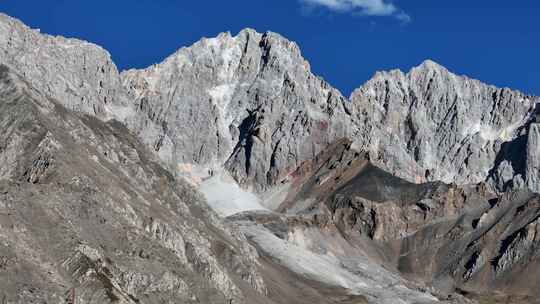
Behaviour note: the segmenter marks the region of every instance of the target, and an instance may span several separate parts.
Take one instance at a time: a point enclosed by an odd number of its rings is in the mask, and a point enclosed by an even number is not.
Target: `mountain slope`
[[[430,60],[406,74],[399,71],[379,72],[348,99],[311,72],[297,45],[274,33],[258,33],[247,28],[234,37],[227,33],[182,48],[162,62],[146,69],[118,72],[106,51],[88,42],[44,35],[5,15],[0,15],[0,84],[0,131],[7,135],[0,139],[0,212],[1,236],[0,272],[5,298],[15,302],[60,301],[74,288],[79,302],[206,303],[396,303],[470,303],[456,292],[474,296],[480,290],[490,293],[499,289],[508,295],[536,296],[536,275],[526,282],[519,277],[533,274],[538,264],[538,197],[523,188],[539,191],[538,98],[507,89],[500,89],[452,73]],[[208,206],[228,218],[220,219]]]
[[[344,140],[335,143],[299,170],[287,200],[278,209],[287,214],[286,219],[274,220],[259,217],[258,221],[290,241],[331,256],[360,261],[367,256],[372,261],[377,261],[388,269],[394,269],[413,282],[419,282],[435,287],[442,295],[446,292],[453,297],[454,290],[470,295],[478,294],[506,296],[515,299],[507,303],[519,303],[520,297],[531,300],[538,297],[537,286],[540,282],[537,275],[532,275],[538,268],[540,260],[540,196],[526,191],[510,192],[498,196],[483,184],[465,186],[449,185],[439,182],[415,184],[396,177],[374,166],[367,155],[358,151],[350,141]],[[373,270],[378,268],[372,264],[369,269]]]
[[[2,63],[9,66],[18,71],[38,90],[62,103],[66,108],[101,117],[113,115],[107,107],[125,102],[122,97],[122,91],[118,72],[107,51],[96,45],[80,40],[42,34],[37,30],[30,29],[20,21],[0,13],[0,59]]]
[[[215,38],[204,39],[187,48],[182,48],[163,62],[144,70],[132,70],[122,73],[123,83],[132,98],[138,111],[144,112],[150,121],[162,127],[163,135],[154,139],[156,151],[160,149],[161,140],[167,135],[173,143],[173,164],[191,163],[211,169],[218,169],[223,166],[241,183],[259,190],[265,190],[285,177],[303,161],[314,156],[335,139],[349,135],[354,126],[350,124],[345,98],[336,90],[310,72],[309,64],[302,58],[297,45],[274,33],[261,34],[247,28],[234,37],[227,32]]]
[[[73,112],[36,90],[26,81],[3,64],[0,68],[0,130],[4,135],[0,140],[0,267],[0,298],[7,303],[69,302],[72,298],[77,303],[241,303],[280,304],[295,303],[300,298],[307,303],[321,303],[350,304],[367,303],[364,296],[350,293],[346,288],[312,280],[288,270],[268,256],[260,256],[236,227],[221,220],[208,206],[203,196],[181,178],[177,179],[160,165],[160,161],[123,125],[115,120],[104,122],[92,116]]]
[[[215,38],[204,39],[171,55],[163,62],[142,70],[131,70],[119,74],[106,51],[87,42],[44,35],[5,15],[0,15],[2,62],[21,72],[38,89],[71,109],[95,115],[104,120],[114,118],[125,123],[143,142],[153,149],[171,172],[196,180],[210,176],[209,172],[225,169],[244,187],[263,192],[287,181],[296,168],[336,140],[347,136],[368,152],[372,160],[385,169],[412,182],[433,181],[463,184],[487,181],[502,192],[508,187],[528,187],[537,192],[539,171],[535,169],[536,149],[529,149],[528,159],[515,153],[525,147],[536,115],[538,99],[509,89],[501,89],[458,75],[429,60],[406,74],[399,71],[381,72],[351,95],[350,102],[323,80],[312,74],[297,45],[274,33],[261,34],[249,29],[243,30],[236,36],[225,33]]]
[[[521,137],[527,137],[530,123],[534,120],[539,99],[508,89],[502,89],[487,85],[475,80],[453,74],[443,67],[431,61],[427,61],[405,74],[398,70],[378,73],[362,87],[353,92],[351,99],[358,119],[364,126],[365,144],[373,160],[394,174],[413,182],[434,181],[462,184],[476,183],[493,179],[493,183],[502,191],[509,182],[518,188],[523,186],[528,174],[536,175],[537,171],[528,173],[503,152],[511,145],[518,145]],[[530,185],[534,191],[536,186]],[[524,149],[523,145],[517,149]]]
[[[215,303],[219,302],[254,303],[247,296],[264,298],[265,286],[258,268],[257,255],[237,231],[226,226],[208,208],[200,194],[184,182],[176,179],[158,164],[157,160],[118,122],[104,123],[90,116],[77,116],[33,89],[5,66],[0,66],[0,128],[3,135],[0,144],[0,157],[3,161],[0,183],[0,246],[1,266],[0,293],[4,301],[12,303],[33,303],[39,301],[61,302],[73,287],[78,303],[119,303],[198,302]]]

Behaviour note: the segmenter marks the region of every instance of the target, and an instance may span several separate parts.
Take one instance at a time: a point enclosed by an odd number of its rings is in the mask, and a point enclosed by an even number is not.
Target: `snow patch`
[[[238,63],[239,63],[240,57],[241,56],[240,51],[237,46],[231,46],[233,47],[228,47],[223,50],[221,55],[222,63],[222,68],[219,70],[218,75],[219,80],[223,81],[227,81],[233,79],[235,74],[235,69],[232,67]]]
[[[220,45],[220,41],[219,36],[218,37],[208,38],[203,38],[203,41],[210,47],[216,49],[218,49]]]
[[[121,122],[126,122],[127,119],[135,116],[135,112],[133,108],[129,106],[120,105],[114,104],[106,104],[105,103],[104,108],[106,112],[107,118],[109,120],[115,119]]]
[[[206,198],[210,207],[216,211],[220,215],[224,217],[245,211],[260,210],[268,210],[260,204],[259,198],[255,195],[239,187],[237,183],[225,172],[220,172],[203,181],[200,185],[199,189]]]
[[[222,127],[221,130],[228,130],[230,123],[232,123],[233,119],[229,117],[227,109],[231,101],[235,91],[236,84],[223,84],[212,88],[208,90],[208,94],[211,96],[212,100],[218,109],[222,123]]]
[[[483,140],[488,141],[493,141],[500,140],[506,142],[513,140],[515,136],[515,132],[525,121],[519,121],[497,130],[490,126],[486,126],[476,123],[463,130],[462,135],[465,137],[478,134]]]
[[[235,85],[231,84],[223,84],[212,88],[208,90],[208,94],[212,97],[213,100],[218,102],[227,104],[231,100],[234,93]]]
[[[325,121],[329,120],[329,115],[322,110],[321,110],[319,106],[313,105],[311,104],[307,104],[307,112],[309,117],[313,120],[321,121]]]

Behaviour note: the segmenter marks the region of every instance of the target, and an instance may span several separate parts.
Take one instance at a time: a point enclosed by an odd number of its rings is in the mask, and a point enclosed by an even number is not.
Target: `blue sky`
[[[305,57],[310,61],[313,71],[324,78],[346,95],[370,78],[375,71],[397,68],[407,70],[428,58],[437,61],[451,70],[493,84],[518,89],[530,94],[540,95],[540,1],[534,0],[446,0],[258,0],[230,1],[143,0],[1,0],[0,11],[20,19],[29,25],[48,33],[80,38],[99,44],[108,50],[119,68],[144,67],[160,61],[180,47],[189,45],[203,37],[211,37],[227,30],[235,34],[243,28],[250,27],[262,32],[269,30],[279,33],[299,44]]]

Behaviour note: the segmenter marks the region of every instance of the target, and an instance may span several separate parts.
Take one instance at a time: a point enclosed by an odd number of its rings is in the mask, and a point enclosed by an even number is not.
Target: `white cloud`
[[[411,17],[392,3],[388,2],[385,0],[298,0],[305,5],[313,7],[321,6],[336,12],[347,13],[353,13],[370,16],[392,16],[404,22],[410,21]]]

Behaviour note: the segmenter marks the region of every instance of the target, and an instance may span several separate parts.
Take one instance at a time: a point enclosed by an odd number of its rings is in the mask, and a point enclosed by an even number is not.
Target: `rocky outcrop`
[[[42,34],[39,30],[31,29],[19,21],[0,13],[0,62],[16,70],[38,90],[62,103],[66,108],[101,117],[116,117],[125,116],[121,109],[125,112],[127,108],[119,106],[127,101],[122,97],[123,93],[118,72],[107,51],[96,45],[80,40]]]
[[[540,124],[536,123],[530,125],[527,141],[526,152],[526,179],[528,187],[533,191],[540,193]]]
[[[263,190],[283,179],[301,163],[317,154],[332,141],[351,134],[355,126],[350,123],[346,102],[339,92],[311,73],[309,65],[302,57],[297,45],[272,32],[262,34],[246,29],[233,38],[228,32],[215,38],[204,39],[187,48],[182,48],[163,62],[144,70],[131,70],[122,74],[124,86],[135,102],[135,109],[144,113],[149,121],[162,126],[162,133],[153,139],[155,149],[159,150],[163,138],[168,137],[172,141],[174,158],[168,160],[175,164],[193,163],[204,167],[218,168],[224,165],[240,183]],[[144,125],[135,128],[139,133]]]
[[[266,190],[288,179],[291,172],[336,140],[346,136],[368,152],[373,162],[392,173],[413,182],[438,181],[463,184],[487,181],[501,191],[510,186],[517,188],[529,185],[536,191],[533,177],[509,150],[520,150],[528,136],[529,125],[535,116],[537,99],[509,89],[500,89],[463,76],[457,76],[430,60],[404,74],[400,71],[380,72],[351,95],[350,102],[323,80],[312,74],[297,45],[274,33],[260,33],[247,29],[234,36],[224,33],[215,38],[204,39],[189,47],[182,48],[162,62],[143,70],[131,70],[119,74],[108,53],[99,47],[79,40],[44,35],[5,15],[0,15],[0,60],[21,73],[41,92],[57,100],[69,109],[91,114],[105,120],[113,118],[123,122],[158,155],[171,173],[183,175],[191,165],[195,165],[197,179],[223,167],[241,184],[258,192]]]
[[[354,144],[345,140],[336,143],[315,158],[298,172],[284,204],[279,208],[289,215],[281,224],[258,218],[258,221],[279,235],[287,237],[315,251],[350,257],[361,252],[391,269],[395,267],[404,276],[424,283],[450,295],[455,291],[475,293],[481,290],[488,293],[497,290],[502,294],[526,296],[532,298],[537,297],[537,276],[530,276],[528,284],[518,278],[537,269],[540,250],[538,235],[538,219],[540,215],[540,197],[527,191],[509,192],[499,196],[491,191],[486,184],[464,186],[450,185],[438,182],[415,184],[396,177],[372,165],[368,156],[358,152]],[[322,242],[321,235],[332,235]],[[277,228],[289,225],[285,232]],[[349,246],[357,249],[350,251]]]
[[[364,126],[363,133],[367,140],[363,143],[374,161],[393,174],[413,182],[438,181],[449,183],[468,184],[486,181],[491,171],[496,165],[496,159],[503,145],[511,142],[526,132],[525,128],[533,116],[538,99],[509,89],[500,89],[463,76],[453,74],[443,67],[431,61],[427,61],[405,74],[400,71],[380,72],[352,94],[351,99],[354,106],[357,120]]]
[[[145,116],[139,115],[134,109],[123,87],[119,72],[110,55],[106,50],[94,44],[80,40],[42,34],[38,29],[31,29],[18,20],[4,14],[0,13],[0,62],[18,72],[37,90],[46,96],[55,100],[70,110],[91,115],[105,121],[114,119],[126,123],[132,126],[145,123]],[[155,143],[144,141],[144,139],[158,137],[161,127],[155,124],[146,123],[140,137],[144,143],[150,146]],[[166,139],[162,139],[163,151],[157,155],[166,161],[171,158],[171,143]]]
[[[78,116],[36,90],[5,66],[0,66],[0,75],[0,157],[2,165],[0,181],[0,295],[5,303],[62,302],[73,293],[77,303],[160,303],[164,302],[253,303],[257,298],[265,299],[266,288],[259,270],[258,255],[237,230],[223,224],[209,208],[195,189],[168,173],[125,127],[117,122],[105,123],[91,116]]]
[[[289,303],[300,297],[304,303],[394,303],[396,298],[408,303],[429,303],[445,299],[452,303],[468,303],[455,291],[495,290],[536,295],[539,244],[538,235],[538,197],[520,188],[539,191],[538,99],[509,89],[501,89],[452,73],[430,60],[406,73],[398,71],[381,72],[353,93],[349,101],[310,70],[297,45],[274,33],[258,33],[247,28],[235,36],[225,33],[181,49],[161,63],[142,70],[118,72],[106,51],[87,42],[42,34],[5,15],[0,15],[0,114],[0,227],[0,287],[4,301],[26,303],[34,301],[58,302],[74,294],[78,303],[136,302],[235,303]],[[253,210],[230,218],[241,231],[218,218],[197,191],[178,176],[190,178],[210,198],[233,201],[222,214]],[[520,278],[522,274],[534,277],[527,282]]]
[[[103,122],[95,117],[73,112],[31,87],[29,83],[5,66],[0,66],[0,129],[4,135],[0,139],[0,158],[2,162],[0,184],[0,298],[7,303],[59,302],[92,303],[249,303],[259,304],[300,303],[366,303],[363,295],[353,295],[344,287],[310,280],[287,269],[267,257],[260,257],[238,229],[219,219],[196,190],[181,179],[177,179],[164,168],[156,157],[123,125],[116,121]]]

